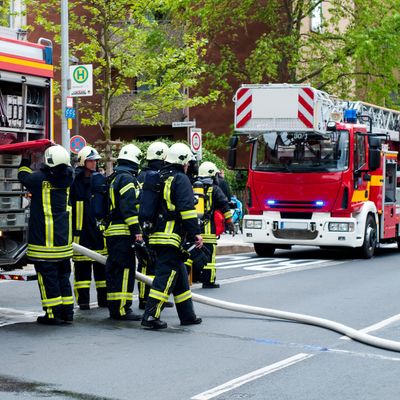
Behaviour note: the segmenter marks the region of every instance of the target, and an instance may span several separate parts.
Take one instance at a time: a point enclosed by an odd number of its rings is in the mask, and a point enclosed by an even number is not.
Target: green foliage
[[[215,89],[203,96],[188,96],[188,89],[195,87],[205,68],[199,61],[205,50],[206,40],[186,31],[184,26],[176,25],[170,19],[170,13],[174,0],[88,0],[84,2],[69,2],[70,37],[78,37],[76,41],[71,40],[70,53],[78,57],[81,64],[94,63],[95,94],[103,96],[100,104],[90,98],[83,98],[81,104],[83,124],[100,126],[106,140],[110,138],[112,126],[132,120],[138,123],[155,124],[160,123],[162,113],[206,103],[217,98],[218,93]],[[60,0],[51,0],[44,2],[40,0],[27,0],[31,12],[35,14],[35,23],[54,33],[56,42],[60,41],[60,26],[54,23],[54,16],[59,10]],[[118,97],[121,105],[117,108],[113,102]]]
[[[400,68],[400,0],[292,0],[288,1],[276,0],[263,1],[257,0],[181,0],[174,16],[190,23],[190,31],[207,40],[207,86],[225,91],[227,101],[240,83],[306,83],[346,99],[355,98],[389,106],[399,105],[398,72]],[[310,31],[310,15],[322,5],[323,12],[322,24],[317,32]],[[253,32],[256,25],[263,32],[258,38],[238,52],[240,40],[250,40],[249,32]]]

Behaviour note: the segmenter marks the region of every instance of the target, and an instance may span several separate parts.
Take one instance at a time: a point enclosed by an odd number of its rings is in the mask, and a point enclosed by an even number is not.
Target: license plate
[[[285,229],[289,230],[292,229],[303,230],[307,230],[308,228],[308,223],[306,222],[293,222],[289,221],[291,222],[281,222],[280,224],[280,228],[281,230]]]

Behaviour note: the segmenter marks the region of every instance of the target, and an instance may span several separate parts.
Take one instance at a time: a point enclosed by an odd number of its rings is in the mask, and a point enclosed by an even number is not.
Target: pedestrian
[[[99,172],[97,172],[97,161],[101,158],[97,150],[89,146],[85,146],[78,152],[78,166],[75,170],[75,179],[71,189],[71,193],[73,240],[74,242],[103,255],[107,255],[107,250],[105,241],[101,227],[96,220],[93,209],[94,206],[93,201],[94,198],[92,190],[93,185],[92,180]],[[105,268],[103,264],[97,262],[92,259],[75,251],[73,255],[74,267],[74,290],[76,300],[81,310],[90,310],[90,289],[92,277],[92,269],[94,277],[97,294],[98,307],[107,307],[107,296],[105,272]]]
[[[190,181],[186,174],[189,161],[192,156],[190,148],[182,143],[175,143],[168,150],[166,160],[167,165],[161,170],[161,175],[164,182],[159,209],[159,216],[154,233],[150,233],[149,242],[150,246],[155,250],[157,257],[154,280],[150,291],[142,321],[142,326],[149,329],[162,329],[167,327],[167,323],[160,320],[160,314],[171,292],[174,296],[174,300],[181,325],[201,324],[202,320],[195,315],[186,268],[183,263],[182,244],[183,238],[195,244],[197,248],[201,248],[203,241],[201,236],[194,204],[194,196]]]
[[[144,182],[146,174],[150,171],[155,171],[159,172],[165,165],[165,160],[168,149],[168,145],[162,142],[158,141],[153,143],[148,147],[146,155],[147,166],[143,167],[137,179],[142,186]],[[150,277],[150,278],[154,278],[155,270],[155,262],[156,256],[154,250],[149,247],[148,236],[144,231],[143,236],[146,248],[144,250],[142,246],[137,248],[138,267],[137,270],[141,273]],[[138,281],[139,301],[139,309],[144,310],[149,293],[151,287],[140,281]],[[166,307],[173,307],[173,303],[169,302],[164,303]]]
[[[106,226],[105,234],[108,252],[106,268],[107,296],[110,318],[120,320],[139,321],[142,317],[133,313],[131,308],[133,296],[136,266],[134,244],[143,240],[138,219],[139,193],[140,189],[137,178],[141,154],[140,149],[131,143],[122,147],[117,160],[117,166],[111,178],[109,189],[109,200],[110,208]]]
[[[73,322],[73,307],[74,303],[70,281],[70,275],[71,271],[70,260],[73,252],[72,247],[72,233],[70,227],[71,214],[68,203],[69,189],[73,181],[73,170],[71,166],[69,153],[61,146],[55,145],[46,149],[44,155],[44,164],[39,171],[33,172],[30,167],[31,163],[29,153],[24,154],[18,172],[18,178],[31,194],[27,257],[33,262],[37,275],[42,304],[45,315],[37,318],[38,324],[53,325],[59,325],[65,322],[69,323]]]
[[[203,267],[201,271],[197,271],[193,267],[193,281],[198,281],[202,282],[202,288],[218,288],[221,286],[216,283],[216,251],[217,241],[216,228],[214,220],[214,214],[217,210],[222,213],[225,219],[225,224],[231,229],[233,229],[232,218],[232,214],[229,206],[229,202],[222,190],[217,183],[217,175],[219,171],[216,165],[212,162],[206,161],[201,164],[199,168],[199,173],[198,180],[204,185],[204,215],[201,221],[202,228],[201,233],[204,244],[208,251],[209,257],[208,263]]]

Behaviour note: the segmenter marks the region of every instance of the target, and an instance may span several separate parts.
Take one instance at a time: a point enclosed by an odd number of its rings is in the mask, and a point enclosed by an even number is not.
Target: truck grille
[[[279,229],[272,232],[275,238],[282,239],[292,239],[307,240],[311,240],[315,239],[318,235],[318,231],[314,231],[297,229],[289,229],[285,230],[285,229],[281,230]]]

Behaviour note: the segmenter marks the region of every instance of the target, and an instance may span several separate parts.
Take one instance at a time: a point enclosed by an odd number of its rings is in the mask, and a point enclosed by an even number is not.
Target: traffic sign
[[[176,122],[172,122],[172,126],[173,128],[188,127],[195,127],[196,125],[196,121],[180,121]]]
[[[67,96],[66,99],[66,107],[69,108],[73,108],[73,97],[69,96]]]
[[[66,108],[65,111],[65,118],[68,119],[76,119],[76,109],[74,108]]]
[[[70,148],[71,152],[75,153],[75,154],[79,153],[79,152],[82,148],[86,146],[86,142],[85,138],[79,135],[74,135],[76,136],[71,137],[70,142]]]
[[[202,157],[202,129],[200,128],[191,128],[190,131],[190,140],[191,150],[197,155],[197,159],[200,160]]]
[[[93,96],[93,68],[91,64],[87,64],[85,65],[75,65],[69,67],[71,84],[70,95],[72,97],[76,97]]]

